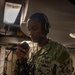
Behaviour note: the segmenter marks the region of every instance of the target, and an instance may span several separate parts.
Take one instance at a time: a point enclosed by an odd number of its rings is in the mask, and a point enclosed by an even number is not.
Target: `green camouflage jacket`
[[[66,48],[62,45],[56,42],[49,40],[48,44],[42,48],[42,49],[37,52],[36,53],[33,57],[32,62],[34,63],[35,67],[34,71],[34,75],[72,75],[73,69],[72,63],[73,65],[71,58],[70,59],[70,54]]]

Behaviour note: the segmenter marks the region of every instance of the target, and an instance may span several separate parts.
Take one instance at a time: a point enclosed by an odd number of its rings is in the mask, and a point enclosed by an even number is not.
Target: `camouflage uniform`
[[[17,59],[15,65],[14,64],[14,69],[13,73],[15,74],[12,75],[29,75],[29,67],[27,63],[27,59],[25,58],[26,59],[22,59],[20,62],[19,59]]]
[[[36,53],[33,57],[32,62],[34,63],[35,67],[34,71],[34,75],[72,75],[73,70],[72,61],[70,57],[70,55],[66,48],[60,44],[59,44],[56,42],[49,40],[48,44],[42,48],[42,49],[37,52]]]
[[[29,71],[28,75],[72,75],[73,69],[73,65],[71,64],[73,64],[71,59],[70,56],[70,55],[66,48],[60,44],[59,44],[56,42],[49,40],[48,44],[47,44],[42,48],[40,48],[42,49],[36,52],[35,50],[36,53],[33,52],[35,51],[30,50],[29,53],[31,55],[31,59],[29,56],[28,63],[29,67],[28,65],[29,68],[26,68],[28,69],[24,71]],[[15,70],[14,75],[19,75],[18,72],[18,68],[19,70],[18,65],[18,60],[17,63],[14,70]],[[26,75],[26,73],[23,74]]]

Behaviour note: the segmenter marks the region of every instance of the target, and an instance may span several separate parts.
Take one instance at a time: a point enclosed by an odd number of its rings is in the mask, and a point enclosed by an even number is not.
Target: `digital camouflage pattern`
[[[73,64],[71,59],[70,56],[70,55],[66,48],[60,44],[59,44],[56,42],[50,40],[46,46],[45,46],[40,50],[33,56],[33,60],[35,67],[34,73],[36,73],[33,75],[72,75],[73,69],[73,65],[71,64]]]
[[[29,65],[27,63],[27,59],[22,59],[20,62],[19,59],[17,59],[15,64],[14,67],[13,75],[29,75]]]
[[[58,43],[51,40],[49,40],[48,44],[47,44],[42,48],[40,49],[42,50],[37,51],[34,55],[34,50],[33,53],[31,49],[29,53],[29,54],[32,53],[31,57],[28,61],[29,69],[30,70],[26,69],[30,72],[27,74],[32,75],[72,75],[73,69],[73,65],[71,57],[70,59],[70,54],[66,48],[62,45]],[[19,65],[18,62],[17,63],[14,70],[14,75],[19,75],[18,72],[19,67],[17,66]],[[23,74],[26,75],[26,74],[27,73]],[[26,70],[25,71],[26,73]]]

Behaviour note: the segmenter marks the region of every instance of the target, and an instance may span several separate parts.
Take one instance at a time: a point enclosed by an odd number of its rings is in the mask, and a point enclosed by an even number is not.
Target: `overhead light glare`
[[[20,4],[13,3],[7,2],[5,4],[4,16],[3,21],[5,24],[14,24],[16,20],[17,16],[19,19],[18,15],[21,9],[22,5]]]
[[[75,33],[70,33],[69,35],[70,37],[75,38]]]

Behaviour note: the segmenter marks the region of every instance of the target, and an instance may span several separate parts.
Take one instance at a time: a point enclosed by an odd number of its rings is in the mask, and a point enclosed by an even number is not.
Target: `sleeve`
[[[13,71],[13,75],[18,75],[18,69],[19,61],[17,59],[14,65]]]
[[[70,55],[67,51],[63,50],[58,54],[58,58],[57,56],[56,61],[60,64],[62,64],[70,58]]]
[[[74,70],[73,65],[72,59],[68,59],[67,61],[62,64],[60,64],[60,65],[56,67],[56,75],[72,75]]]
[[[69,52],[70,51],[66,50],[68,49],[61,45],[56,49],[58,49],[56,53],[57,54],[56,57],[55,63],[57,66],[57,74],[60,75],[72,75],[73,70],[74,70],[73,66],[73,62]]]

